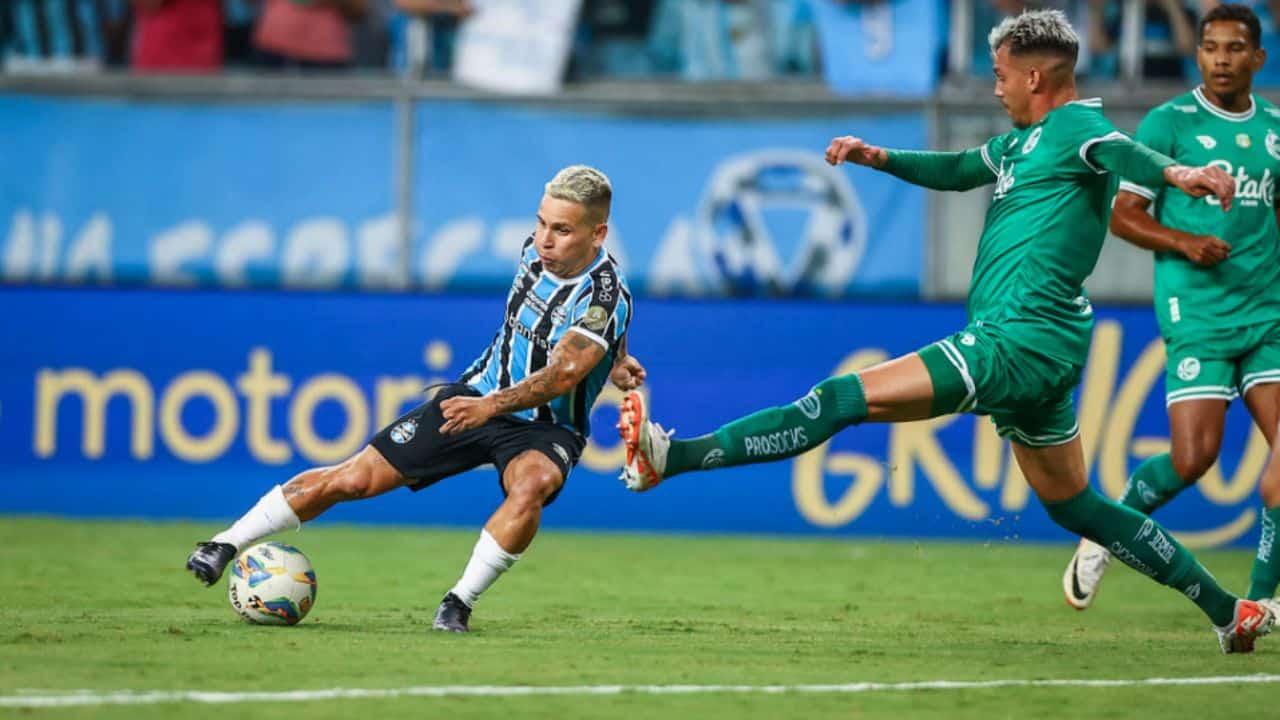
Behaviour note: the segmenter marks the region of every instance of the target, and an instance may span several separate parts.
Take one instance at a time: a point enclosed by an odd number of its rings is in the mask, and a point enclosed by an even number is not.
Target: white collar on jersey
[[[1247,110],[1240,112],[1231,112],[1223,109],[1210,102],[1203,92],[1203,86],[1197,86],[1193,91],[1194,97],[1203,108],[1212,114],[1223,119],[1236,122],[1242,122],[1250,119],[1255,115],[1257,105],[1254,96],[1250,94],[1250,104]]]
[[[1066,104],[1079,104],[1091,107],[1100,108],[1102,107],[1102,97],[1093,97],[1091,98],[1080,98],[1069,102]]]

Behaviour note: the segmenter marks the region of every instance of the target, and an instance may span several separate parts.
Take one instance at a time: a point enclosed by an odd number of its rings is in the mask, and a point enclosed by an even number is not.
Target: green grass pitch
[[[215,528],[197,524],[81,521],[0,517],[0,699],[43,691],[208,690],[231,692],[432,686],[751,685],[1063,678],[1122,679],[1280,674],[1280,637],[1263,639],[1251,656],[1222,656],[1207,622],[1189,601],[1119,565],[1111,569],[1094,610],[1070,611],[1061,598],[1060,577],[1071,548],[1004,543],[985,544],[878,542],[868,540],[543,533],[522,561],[478,603],[470,636],[431,632],[433,610],[468,558],[476,531],[320,526],[280,537],[306,551],[317,569],[320,595],[312,614],[296,628],[254,627],[239,621],[226,602],[225,581],[206,591],[181,568],[188,550]],[[1270,717],[1280,705],[1280,684],[1204,686],[1027,687],[951,690],[890,690],[856,694],[785,693],[502,697],[411,697],[212,705],[193,703],[62,708],[0,708],[4,717],[182,718],[221,715],[280,718],[676,717],[681,718],[999,718]],[[1203,552],[1204,563],[1233,589],[1246,586],[1250,552]]]

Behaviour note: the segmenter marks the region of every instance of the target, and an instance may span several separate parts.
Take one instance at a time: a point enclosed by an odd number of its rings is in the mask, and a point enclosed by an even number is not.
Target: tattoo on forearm
[[[553,350],[547,366],[533,373],[512,387],[497,392],[493,396],[497,412],[504,414],[534,408],[546,404],[560,395],[559,386],[572,377],[571,364],[564,350],[558,345]],[[576,354],[590,350],[595,343],[589,338],[578,332],[569,332],[563,339]]]

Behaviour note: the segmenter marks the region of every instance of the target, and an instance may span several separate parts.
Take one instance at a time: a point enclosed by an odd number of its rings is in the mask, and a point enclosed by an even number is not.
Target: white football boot
[[[1103,547],[1087,539],[1082,538],[1063,576],[1063,589],[1066,602],[1076,610],[1084,610],[1091,606],[1096,596],[1097,591],[1111,558],[1110,552]]]
[[[642,393],[632,391],[624,397],[617,427],[626,449],[626,458],[620,477],[628,489],[637,492],[645,491],[659,484],[663,479],[672,430],[667,432],[659,425],[649,420],[647,406]]]
[[[1237,653],[1249,653],[1253,651],[1256,639],[1271,632],[1280,608],[1273,600],[1252,601],[1239,598],[1236,603],[1234,619],[1231,625],[1224,628],[1215,627],[1222,651],[1226,654]]]

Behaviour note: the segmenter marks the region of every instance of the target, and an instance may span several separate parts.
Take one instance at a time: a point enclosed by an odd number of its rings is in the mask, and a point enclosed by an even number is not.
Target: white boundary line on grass
[[[599,696],[632,694],[655,695],[822,693],[851,694],[888,691],[895,692],[996,689],[1000,688],[1185,686],[1280,683],[1280,675],[1258,674],[1239,676],[1127,679],[1009,679],[985,681],[930,681],[891,683],[865,682],[842,684],[772,685],[596,685],[574,686],[425,686],[398,688],[340,688],[267,692],[145,691],[102,692],[85,690],[74,691],[23,690],[13,695],[0,695],[0,707],[30,708],[115,705],[140,705],[187,702],[206,704],[226,704],[248,702],[302,702],[345,699],[391,699],[405,697]]]

